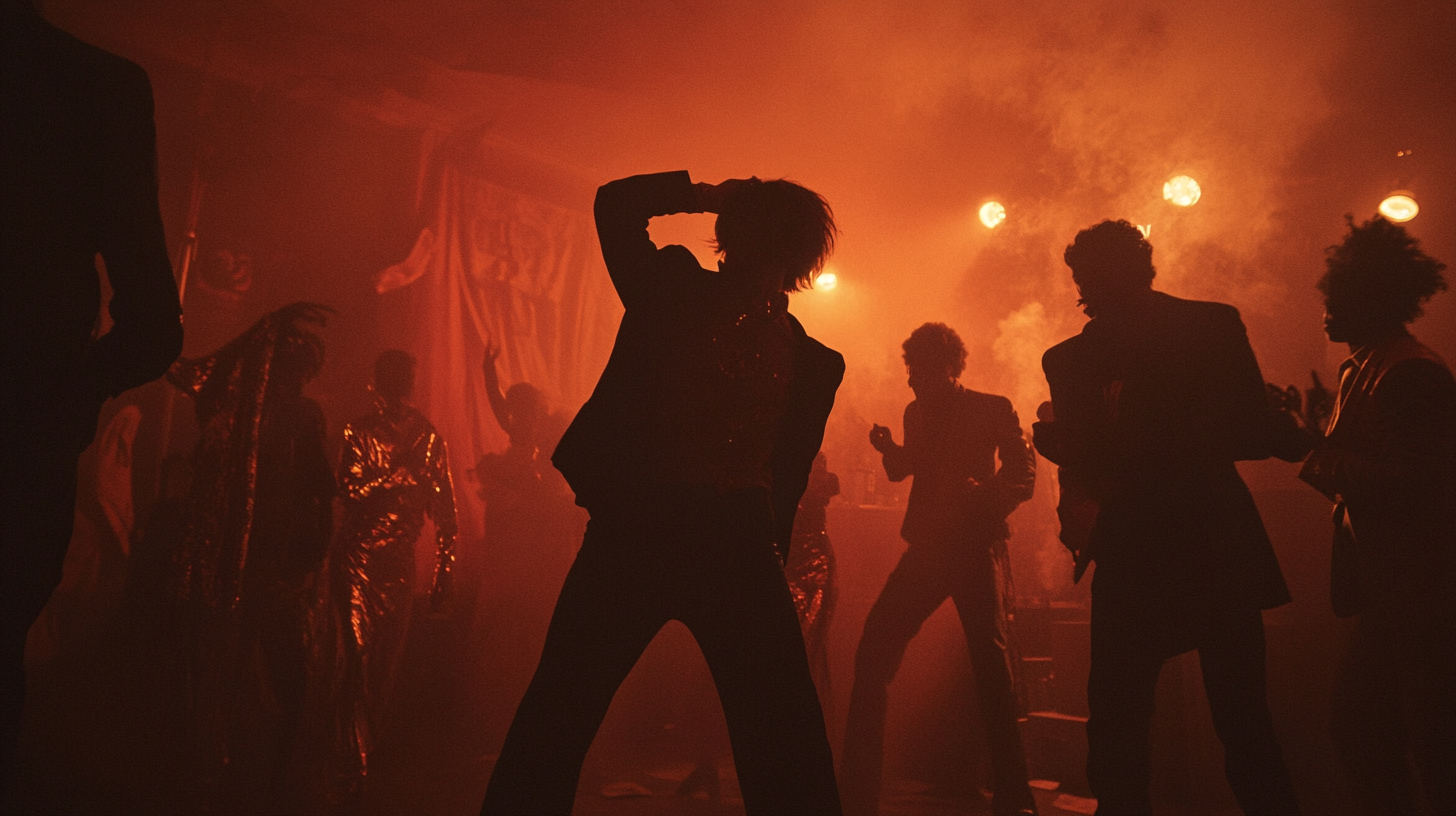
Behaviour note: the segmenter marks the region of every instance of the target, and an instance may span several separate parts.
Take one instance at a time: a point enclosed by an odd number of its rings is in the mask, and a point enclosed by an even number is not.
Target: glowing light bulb
[[[837,274],[832,271],[825,271],[817,277],[815,284],[815,288],[826,290],[832,290],[836,288],[838,284]]]
[[[1188,207],[1196,203],[1201,198],[1201,188],[1197,181],[1187,175],[1179,175],[1168,180],[1163,187],[1163,195],[1164,199],[1180,207]]]
[[[1006,217],[1006,210],[1004,206],[998,202],[994,201],[990,201],[982,205],[979,211],[979,218],[983,225],[989,229],[993,229],[1005,221]]]
[[[1377,210],[1389,220],[1396,222],[1404,222],[1413,219],[1419,213],[1419,208],[1415,200],[1409,193],[1397,192],[1390,195],[1380,202]]]

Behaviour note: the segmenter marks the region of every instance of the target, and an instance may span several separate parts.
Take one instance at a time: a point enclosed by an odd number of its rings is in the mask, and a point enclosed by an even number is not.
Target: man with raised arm
[[[662,626],[676,618],[693,633],[713,674],[728,725],[746,810],[750,814],[838,814],[832,759],[794,605],[782,568],[795,517],[843,370],[842,356],[811,339],[787,311],[788,293],[811,284],[832,249],[835,231],[831,210],[818,194],[789,181],[731,180],[717,185],[693,184],[686,171],[624,178],[599,188],[594,209],[605,264],[625,309],[612,354],[596,388],[560,442],[553,459],[591,516],[579,554],[562,588],[537,671],[512,723],[485,798],[482,814],[569,813],[584,756],[620,683]],[[716,248],[722,256],[717,272],[702,269],[688,249],[678,245],[657,249],[647,234],[650,217],[689,212],[716,212]]]

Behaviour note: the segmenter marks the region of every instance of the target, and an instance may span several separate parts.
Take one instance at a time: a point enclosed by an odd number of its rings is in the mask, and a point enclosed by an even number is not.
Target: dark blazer
[[[1456,379],[1440,357],[1405,332],[1363,348],[1343,364],[1339,398],[1324,441],[1306,463],[1300,477],[1344,505],[1356,542],[1353,561],[1333,557],[1332,585],[1354,580],[1362,609],[1409,620],[1443,618],[1451,625],[1450,580],[1456,565]]]
[[[1027,445],[1016,412],[1007,397],[968,390],[957,383],[952,393],[939,400],[913,401],[905,408],[903,424],[905,443],[881,455],[889,480],[896,482],[915,476],[900,534],[909,543],[974,540],[978,543],[1009,538],[1006,515],[1032,496],[1035,482],[1035,457]]]
[[[721,276],[701,268],[689,249],[675,245],[657,249],[646,232],[650,217],[699,210],[687,171],[629,177],[606,184],[596,194],[595,215],[604,260],[625,310],[610,358],[597,385],[556,448],[552,460],[576,493],[578,504],[594,512],[618,502],[651,494],[658,487],[648,479],[666,425],[691,419],[662,415],[662,406],[672,406],[683,381],[677,374],[684,364],[676,339],[690,331],[728,296]],[[807,336],[800,324],[790,316],[794,339],[794,370],[771,459],[773,504],[781,553],[789,538],[795,509],[804,490],[844,368],[842,356]]]
[[[158,212],[155,142],[151,89],[145,72],[136,64],[88,45],[7,3],[4,36],[0,168],[0,201],[4,211],[0,246],[0,329],[3,333],[0,385],[4,390],[0,424],[9,439],[60,455],[74,455],[91,440],[101,401],[162,375],[181,350],[180,307]],[[99,253],[112,289],[109,311],[114,326],[98,340],[91,339],[100,307]]]
[[[1273,608],[1291,599],[1253,499],[1234,466],[1236,461],[1277,455],[1293,462],[1307,452],[1295,425],[1268,406],[1264,383],[1237,310],[1225,304],[1184,300],[1154,292],[1143,310],[1116,323],[1102,317],[1089,322],[1081,333],[1048,350],[1042,358],[1057,421],[1035,426],[1037,450],[1089,488],[1101,507],[1090,537],[1097,564],[1095,594],[1139,599],[1151,611],[1234,608]]]

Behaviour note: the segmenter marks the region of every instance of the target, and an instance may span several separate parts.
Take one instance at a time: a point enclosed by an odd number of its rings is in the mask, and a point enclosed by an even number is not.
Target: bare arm
[[[503,393],[500,387],[496,364],[501,349],[488,341],[485,350],[485,357],[483,365],[483,370],[488,400],[499,425],[510,436],[512,431]]]

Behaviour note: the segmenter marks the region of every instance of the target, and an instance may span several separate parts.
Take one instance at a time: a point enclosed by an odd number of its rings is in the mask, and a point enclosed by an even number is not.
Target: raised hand
[[[870,443],[875,449],[883,454],[895,448],[896,444],[894,443],[891,430],[887,427],[874,424],[869,434],[869,439]]]
[[[491,341],[487,340],[484,351],[483,371],[487,382],[495,382],[497,378],[496,363],[502,350]]]

